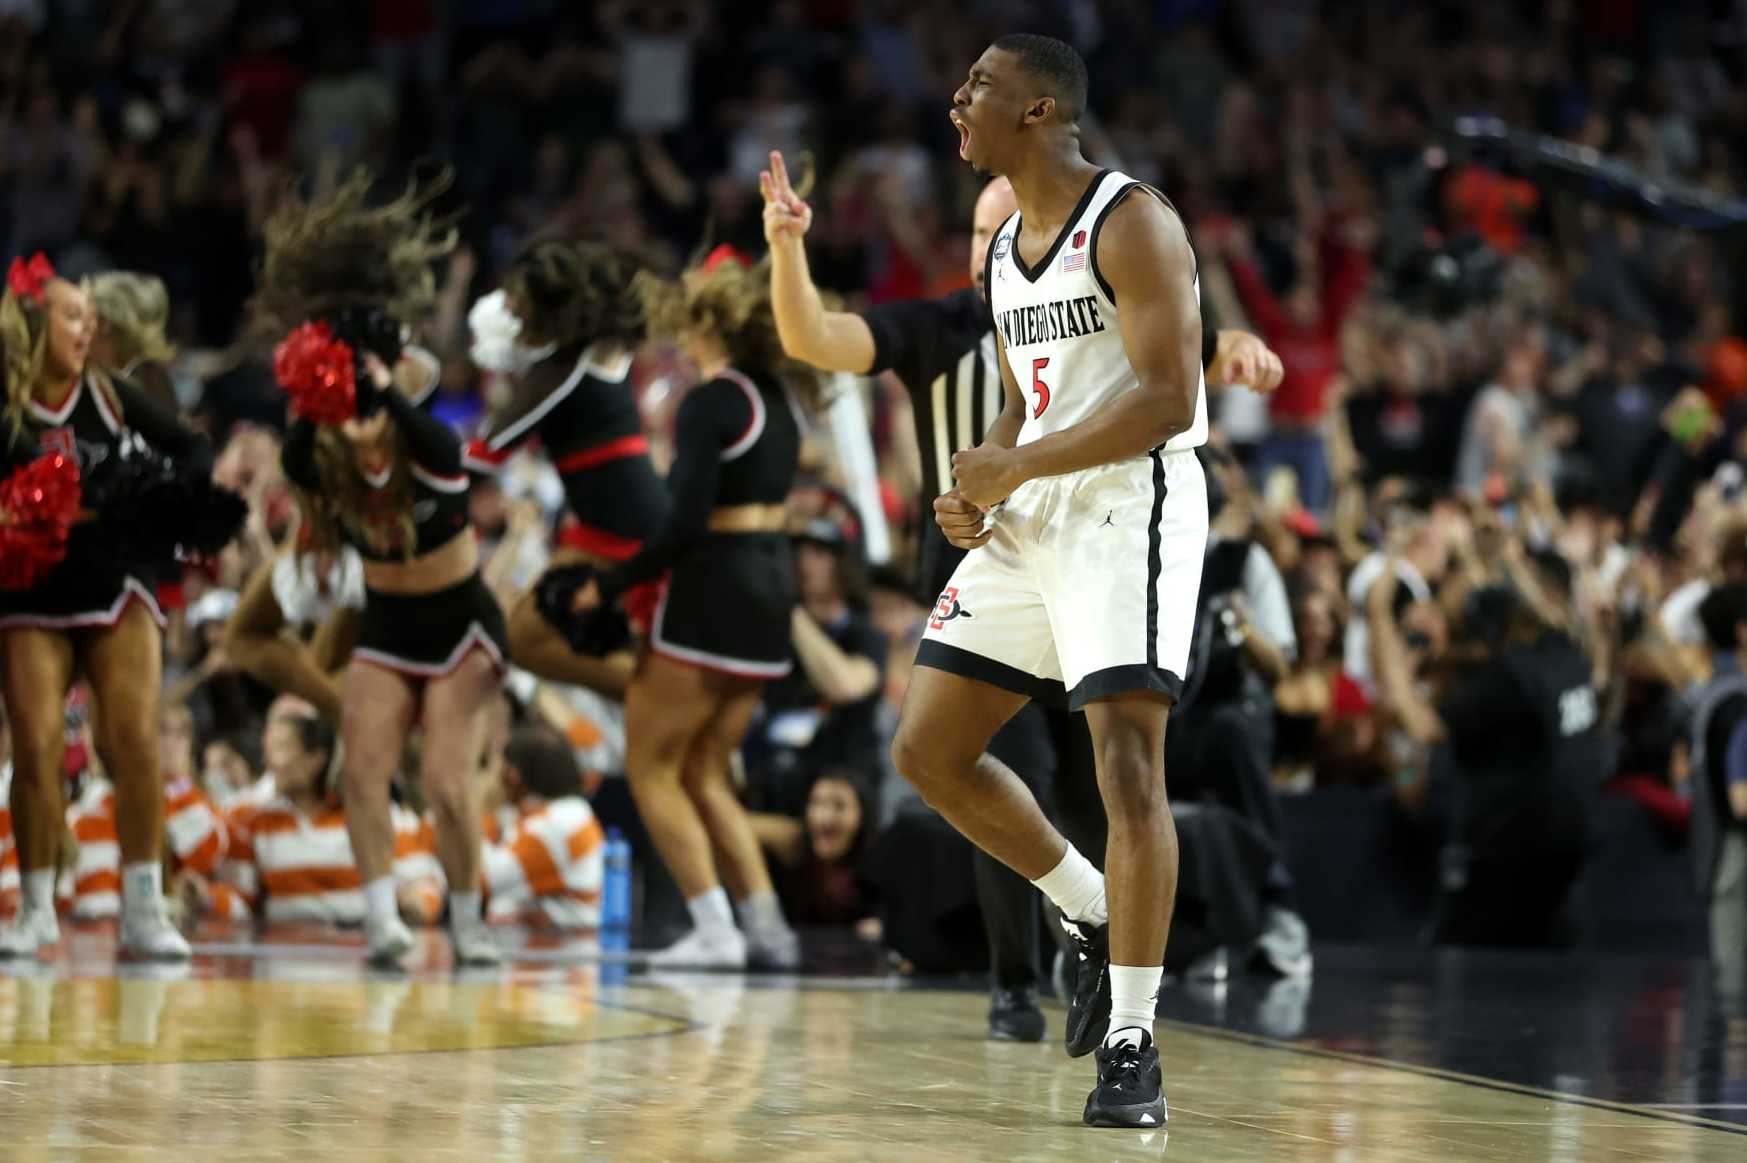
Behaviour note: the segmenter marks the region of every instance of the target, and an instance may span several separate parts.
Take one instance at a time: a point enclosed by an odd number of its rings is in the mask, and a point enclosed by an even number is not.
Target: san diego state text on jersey
[[[1103,332],[1107,329],[1099,314],[1096,295],[1086,295],[1067,299],[1012,309],[1001,313],[997,320],[1005,342],[1010,347],[1034,343],[1049,342]]]

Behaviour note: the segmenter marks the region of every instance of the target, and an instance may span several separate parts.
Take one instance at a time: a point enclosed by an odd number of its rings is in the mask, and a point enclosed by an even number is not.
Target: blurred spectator
[[[1694,860],[1698,890],[1709,903],[1712,961],[1735,981],[1741,980],[1741,966],[1747,959],[1747,678],[1743,678],[1743,659],[1747,657],[1747,582],[1733,581],[1716,588],[1704,601],[1700,612],[1714,656],[1713,678],[1695,694],[1690,743],[1693,772]]]
[[[604,31],[618,42],[619,120],[621,128],[634,133],[664,132],[688,126],[693,116],[692,85],[695,48],[709,21],[709,6],[698,0],[610,0],[600,6],[597,14]]]
[[[1590,662],[1559,623],[1546,620],[1544,613],[1570,607],[1570,567],[1554,553],[1513,571],[1512,584],[1481,587],[1468,595],[1461,637],[1476,649],[1434,708],[1415,688],[1413,655],[1404,641],[1394,612],[1397,575],[1385,570],[1366,595],[1381,698],[1416,746],[1447,744],[1454,773],[1448,787],[1449,840],[1442,857],[1444,889],[1439,939],[1462,944],[1535,946],[1560,941],[1559,916],[1585,855],[1589,815],[1608,763],[1606,725],[1602,722]]]
[[[1273,428],[1259,451],[1258,470],[1264,473],[1276,466],[1290,467],[1296,474],[1300,499],[1312,512],[1321,511],[1329,502],[1331,488],[1320,426],[1327,410],[1327,383],[1340,370],[1339,332],[1371,273],[1364,252],[1346,244],[1331,242],[1319,255],[1315,239],[1300,234],[1293,253],[1293,278],[1284,296],[1277,298],[1258,268],[1256,250],[1246,227],[1230,226],[1223,242],[1228,266],[1251,322],[1280,356],[1285,369],[1284,380],[1268,401]]]
[[[1298,651],[1289,674],[1275,687],[1274,776],[1278,788],[1300,792],[1335,782],[1360,781],[1376,775],[1367,762],[1376,742],[1365,696],[1341,666],[1340,646],[1342,633],[1340,597],[1321,589],[1304,589],[1293,600],[1294,628]]]
[[[746,751],[755,808],[801,816],[810,784],[827,767],[856,771],[871,788],[879,785],[885,749],[879,727],[879,708],[887,645],[867,613],[867,584],[853,544],[839,524],[825,517],[810,521],[795,538],[795,564],[799,605],[794,614],[794,643],[797,665],[789,676],[770,685],[763,702],[764,719],[753,728]]]
[[[1390,588],[1392,616],[1399,619],[1412,604],[1432,601],[1432,586],[1442,578],[1450,553],[1445,523],[1405,502],[1383,512],[1381,518],[1399,552],[1393,555],[1382,549],[1374,550],[1354,568],[1347,582],[1346,597],[1350,612],[1343,648],[1344,667],[1368,700],[1375,694],[1375,682],[1370,631],[1372,607],[1368,599],[1380,579],[1390,572],[1401,585]]]
[[[241,919],[253,912],[271,921],[309,921],[348,925],[362,924],[364,913],[363,894],[338,794],[337,739],[333,728],[310,709],[295,711],[282,708],[263,734],[263,749],[274,783],[274,795],[263,804],[237,807],[227,820],[232,846],[204,909],[222,917]],[[397,807],[394,814],[396,841],[394,869],[401,912],[410,923],[433,923],[441,909],[444,888],[427,827],[408,811]]]
[[[877,821],[866,777],[855,771],[828,767],[808,787],[803,817],[762,813],[753,815],[754,826],[769,856],[785,912],[795,924],[807,926],[853,924],[866,940],[880,936],[873,891],[864,862]]]
[[[299,93],[291,138],[294,158],[300,170],[315,177],[318,183],[332,184],[359,164],[386,156],[385,140],[400,113],[398,92],[382,77],[364,68],[362,44],[345,29],[330,29],[319,40],[313,75]]]
[[[1476,395],[1469,409],[1457,462],[1456,486],[1472,496],[1498,502],[1509,498],[1513,486],[1538,469],[1541,480],[1548,476],[1533,444],[1537,427],[1537,392],[1543,371],[1544,341],[1538,329],[1530,328],[1508,345],[1496,378]]]
[[[51,86],[37,88],[24,102],[18,121],[8,127],[5,142],[5,166],[11,180],[9,253],[27,255],[39,249],[54,254],[75,240],[87,192],[103,161],[98,144],[92,140],[97,107],[88,97],[77,108],[80,133],[66,117],[61,97]]]
[[[205,736],[201,751],[201,783],[203,789],[224,814],[248,799],[257,784],[259,759],[258,748],[251,737],[259,735],[259,727],[243,724],[222,733]]]
[[[171,899],[198,904],[209,897],[208,883],[228,851],[228,833],[218,812],[193,780],[193,718],[185,706],[166,703],[159,717],[159,743],[165,804],[166,854]],[[121,863],[114,788],[105,780],[88,774],[78,799],[67,810],[67,825],[76,845],[72,864],[63,877],[59,894],[70,915],[77,920],[115,919],[121,915]]]
[[[547,726],[523,726],[512,729],[496,760],[502,799],[512,822],[485,848],[482,865],[488,904],[487,918],[496,921],[531,921],[565,929],[591,929],[599,927],[605,836],[583,792],[580,768],[566,740]]]

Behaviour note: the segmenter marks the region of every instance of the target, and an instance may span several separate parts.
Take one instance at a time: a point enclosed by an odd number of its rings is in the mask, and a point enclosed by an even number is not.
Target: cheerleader
[[[478,542],[468,520],[468,484],[459,437],[394,387],[389,367],[401,357],[403,322],[421,316],[435,295],[429,262],[453,246],[453,234],[439,231],[428,211],[433,191],[411,192],[384,207],[365,206],[366,180],[360,175],[321,203],[288,205],[269,222],[257,318],[279,322],[303,318],[276,350],[275,372],[297,415],[281,452],[287,478],[301,490],[313,549],[334,549],[342,539],[362,556],[365,599],[355,647],[342,681],[343,797],[347,826],[365,895],[366,933],[372,963],[394,965],[412,947],[412,935],[398,915],[389,789],[414,722],[422,726],[420,782],[436,824],[438,854],[449,886],[450,935],[459,964],[495,964],[501,956],[482,919],[480,899],[481,830],[469,783],[489,704],[500,682],[508,649],[503,614],[480,577]]]
[[[140,389],[87,364],[98,319],[87,291],[56,276],[40,254],[27,263],[14,262],[0,307],[0,339],[5,345],[5,414],[0,419],[0,471],[27,465],[11,479],[33,482],[28,502],[0,487],[0,643],[0,684],[13,728],[14,764],[11,805],[23,882],[23,903],[17,922],[0,932],[0,955],[31,957],[58,940],[53,889],[63,817],[64,699],[76,676],[85,676],[97,704],[96,748],[115,786],[122,871],[121,950],[129,957],[186,960],[190,947],[168,920],[161,886],[162,789],[156,748],[163,616],[153,596],[154,567],[183,534],[167,525],[200,522],[212,494],[201,489],[212,462],[210,447]],[[225,493],[235,507],[220,519],[230,529],[186,534],[187,541],[215,551],[241,523],[241,502]],[[69,522],[56,536],[42,536],[41,525],[59,511]]]
[[[98,319],[90,353],[91,362],[114,373],[141,388],[164,408],[174,411],[178,404],[167,366],[175,354],[164,333],[169,317],[169,298],[163,281],[155,276],[129,271],[109,271],[90,277],[85,283]]]
[[[662,522],[667,506],[667,490],[651,463],[629,377],[634,351],[644,333],[642,304],[631,285],[642,264],[629,252],[605,244],[540,243],[514,261],[504,278],[500,308],[489,295],[470,313],[477,359],[516,378],[513,398],[484,436],[468,445],[467,465],[476,472],[496,472],[520,443],[537,434],[564,485],[568,509],[552,566],[558,573],[579,562],[602,567],[630,559]],[[515,605],[509,619],[511,656],[518,665],[543,678],[589,687],[616,698],[622,697],[635,666],[634,656],[627,648],[600,654],[575,649],[541,610],[542,583]],[[653,608],[653,585],[626,602],[635,622]]]
[[[290,545],[259,567],[244,585],[236,609],[227,622],[224,643],[227,657],[236,668],[277,691],[296,695],[312,703],[327,721],[337,727],[341,720],[341,675],[354,647],[365,596],[363,562],[357,551],[344,543],[332,552],[312,552],[302,529],[294,530]],[[422,408],[432,399],[439,371],[434,354],[408,343],[394,369],[394,388]],[[301,630],[313,626],[313,633],[305,642]]]
[[[703,380],[679,406],[669,515],[639,553],[582,586],[575,599],[581,611],[618,600],[638,586],[669,575],[653,619],[649,647],[626,698],[627,774],[634,797],[655,844],[686,898],[695,930],[651,959],[656,965],[736,968],[751,963],[783,968],[798,964],[798,944],[780,909],[757,837],[727,778],[730,759],[741,743],[766,683],[790,673],[790,621],[796,598],[784,504],[795,478],[803,429],[802,409],[817,407],[824,384],[817,373],[785,359],[776,335],[766,276],[723,248],[673,286],[642,276],[638,280],[653,331],[680,339]],[[736,928],[723,878],[739,899],[745,932]],[[711,849],[721,856],[721,879]]]

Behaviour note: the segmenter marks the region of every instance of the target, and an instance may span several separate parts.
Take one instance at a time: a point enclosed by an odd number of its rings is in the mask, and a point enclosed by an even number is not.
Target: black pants
[[[1067,839],[1097,866],[1102,867],[1107,823],[1096,779],[1091,742],[1084,715],[1046,709],[1034,702],[1020,711],[991,742],[988,752],[1015,772],[1047,810],[1053,805],[1055,820]],[[1043,943],[1039,925],[1041,897],[1027,880],[979,849],[974,856],[975,887],[989,943],[992,980],[997,989],[1033,989],[1039,981],[1038,959]]]
[[[1448,899],[1438,934],[1439,943],[1475,946],[1533,948],[1555,947],[1565,943],[1560,927],[1562,909],[1583,863],[1582,853],[1551,851],[1527,847],[1520,852],[1475,857],[1467,865],[1464,885]]]
[[[1206,706],[1194,705],[1172,714],[1166,748],[1169,793],[1173,801],[1214,802],[1259,828],[1282,854],[1285,850],[1281,809],[1272,783],[1273,707],[1267,699],[1241,698]],[[1266,895],[1271,902],[1282,903],[1291,891],[1290,875],[1282,859],[1269,872]]]

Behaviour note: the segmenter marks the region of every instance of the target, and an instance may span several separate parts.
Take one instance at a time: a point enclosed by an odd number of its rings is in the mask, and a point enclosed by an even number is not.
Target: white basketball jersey
[[[1014,213],[992,239],[986,280],[994,322],[1005,346],[1007,360],[1029,407],[1018,441],[1022,445],[1074,425],[1138,386],[1139,380],[1124,351],[1113,294],[1097,269],[1096,250],[1101,223],[1121,198],[1136,188],[1152,189],[1117,171],[1103,171],[1093,179],[1080,203],[1048,251],[1034,265],[1026,266],[1017,250],[1022,215]],[[1194,420],[1190,427],[1163,445],[1166,451],[1190,450],[1206,442],[1208,432],[1205,382],[1198,367]],[[1198,276],[1194,289],[1199,303]]]

